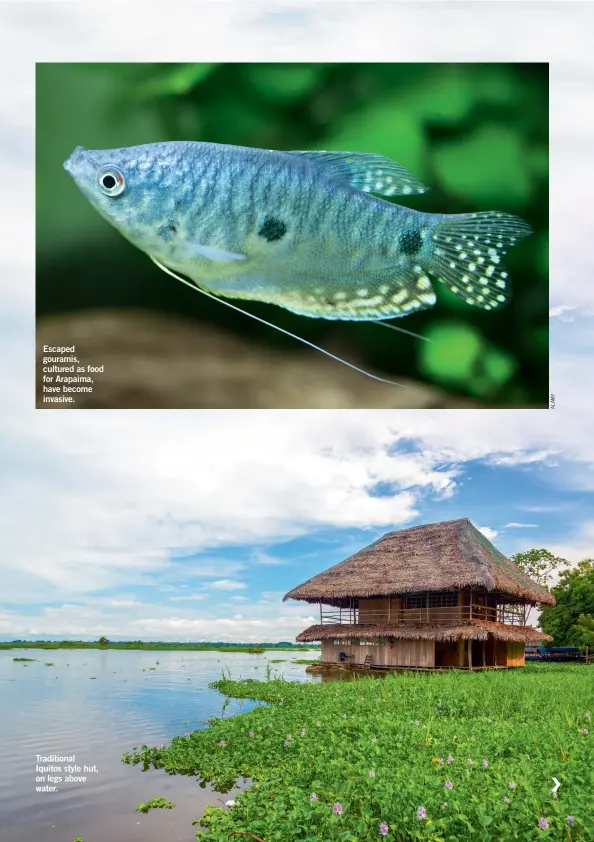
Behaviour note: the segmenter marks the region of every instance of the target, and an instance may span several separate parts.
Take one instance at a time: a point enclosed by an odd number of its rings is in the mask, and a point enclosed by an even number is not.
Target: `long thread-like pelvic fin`
[[[422,390],[375,375],[341,358],[305,339],[260,317],[248,312],[229,302],[204,290],[192,282],[182,277],[171,270],[154,257],[149,255],[150,259],[163,271],[189,287],[235,311],[243,314],[296,340],[359,373],[378,382],[421,393]]]
[[[427,342],[433,341],[428,337],[423,336],[419,334],[384,321],[377,320],[372,323],[410,336]]]

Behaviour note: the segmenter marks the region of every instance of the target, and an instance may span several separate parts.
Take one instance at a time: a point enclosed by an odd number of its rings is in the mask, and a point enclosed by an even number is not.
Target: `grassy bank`
[[[594,772],[591,716],[594,709],[594,669],[583,665],[534,665],[507,672],[390,675],[379,680],[369,676],[352,682],[298,683],[275,679],[264,682],[221,680],[214,685],[226,696],[260,699],[271,704],[228,719],[209,720],[209,728],[175,738],[168,747],[136,749],[123,760],[184,774],[199,775],[226,792],[239,774],[255,783],[228,809],[210,806],[202,820],[212,842],[228,842],[233,832],[247,832],[267,842],[326,842],[342,840],[361,842],[384,836],[397,841],[476,842],[547,839],[594,840]],[[561,782],[558,798],[552,797],[553,775]]]
[[[190,651],[251,652],[259,655],[265,651],[292,651],[305,652],[321,648],[314,646],[305,647],[299,646],[268,644],[237,644],[211,643],[183,643],[143,642],[139,641],[131,642],[110,642],[104,645],[97,642],[71,641],[50,642],[46,641],[14,641],[0,643],[0,650],[25,649],[102,649],[152,651]]]

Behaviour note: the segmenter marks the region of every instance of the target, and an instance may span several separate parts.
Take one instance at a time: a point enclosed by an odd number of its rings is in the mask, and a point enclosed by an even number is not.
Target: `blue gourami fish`
[[[436,299],[429,276],[439,280],[467,303],[489,310],[503,306],[510,297],[510,281],[500,262],[502,253],[532,231],[522,219],[504,213],[490,212],[447,215],[422,213],[377,197],[420,194],[428,189],[397,163],[378,155],[352,152],[282,152],[199,142],[165,142],[120,149],[93,151],[78,147],[64,165],[93,206],[132,243],[152,257],[219,296],[270,302],[305,316],[347,320],[374,320],[397,317],[434,306]]]
[[[440,281],[467,303],[490,311],[503,305],[511,298],[510,281],[500,259],[507,249],[532,232],[530,226],[518,217],[494,211],[451,215],[422,213],[387,201],[379,197],[413,196],[429,189],[403,167],[386,157],[367,153],[319,151],[276,151],[201,142],[164,142],[110,150],[87,150],[78,146],[64,165],[88,200],[119,232],[169,273],[182,273],[206,294],[235,299],[249,299],[273,303],[301,315],[326,319],[376,321],[404,316],[433,306],[437,300],[430,277]]]

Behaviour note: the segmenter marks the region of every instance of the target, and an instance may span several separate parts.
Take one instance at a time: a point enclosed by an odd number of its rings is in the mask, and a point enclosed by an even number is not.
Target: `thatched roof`
[[[549,591],[534,582],[510,560],[503,555],[467,518],[414,527],[389,533],[345,560],[317,575],[290,591],[284,598],[336,605],[348,604],[348,599],[423,592],[455,590],[470,587],[483,588],[532,603],[555,604],[555,599]]]
[[[347,640],[351,638],[362,639],[385,637],[396,639],[434,639],[440,641],[451,641],[460,638],[467,639],[486,640],[490,633],[497,640],[536,643],[545,640],[552,640],[551,636],[531,627],[523,627],[473,619],[470,623],[449,626],[439,625],[411,625],[391,626],[387,624],[371,625],[352,625],[342,624],[314,625],[304,630],[295,638],[299,642],[310,642],[331,639]]]

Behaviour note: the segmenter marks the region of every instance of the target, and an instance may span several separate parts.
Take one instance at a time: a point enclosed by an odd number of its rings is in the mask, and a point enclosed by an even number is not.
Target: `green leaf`
[[[212,63],[191,63],[187,64],[174,65],[172,69],[160,70],[153,76],[141,81],[132,91],[132,95],[139,99],[150,99],[156,97],[178,96],[186,94],[203,81],[213,72],[217,65]]]
[[[478,208],[520,206],[525,205],[530,197],[532,187],[530,171],[526,164],[521,138],[515,131],[503,125],[491,124],[453,141],[444,142],[437,146],[433,153],[434,168],[442,188],[448,193],[476,204]]]
[[[316,86],[320,77],[320,67],[312,64],[248,64],[245,68],[245,74],[248,84],[263,98],[282,103],[298,100],[310,93]]]
[[[429,327],[426,334],[430,341],[423,344],[420,350],[421,356],[419,365],[425,373],[439,381],[458,383],[469,381],[472,375],[472,370],[482,351],[482,339],[476,330],[467,324],[455,322],[441,322]]]

